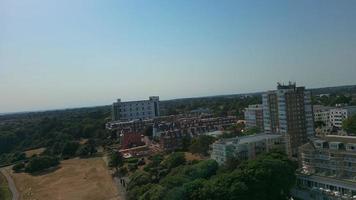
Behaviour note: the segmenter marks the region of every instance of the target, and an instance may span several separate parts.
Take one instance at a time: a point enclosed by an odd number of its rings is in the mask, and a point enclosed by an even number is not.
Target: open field
[[[4,177],[2,173],[0,173],[0,199],[3,200],[10,200],[12,199],[12,195],[10,190],[9,190],[7,181],[5,177]]]
[[[82,199],[89,200],[111,200],[118,199],[118,191],[116,186],[108,171],[102,158],[92,158],[88,159],[75,159],[65,160],[60,164],[60,168],[52,172],[46,174],[33,176],[25,173],[13,173],[11,174],[21,195],[21,199],[26,200],[45,200],[49,199],[54,200],[78,200]]]

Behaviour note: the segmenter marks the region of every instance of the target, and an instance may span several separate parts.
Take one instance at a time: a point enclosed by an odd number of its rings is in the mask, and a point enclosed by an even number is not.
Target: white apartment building
[[[116,103],[115,101],[112,106],[112,121],[128,121],[138,119],[146,120],[144,119],[151,119],[160,116],[159,107],[159,97],[157,96],[150,96],[148,100],[134,101],[123,102],[119,98]]]
[[[316,105],[313,107],[314,113],[314,121],[317,122],[323,122],[323,124],[327,127],[335,127],[341,129],[342,127],[342,122],[349,117],[350,117],[355,114],[356,114],[356,106],[335,107],[328,107],[320,105]]]
[[[339,107],[330,109],[329,113],[330,117],[330,125],[338,128],[342,128],[342,122],[349,117],[350,117],[355,114],[356,114],[356,106],[348,106],[344,107]]]
[[[297,175],[297,186],[293,192],[293,195],[302,199],[318,199],[322,200],[327,199],[356,199],[356,137],[348,136],[330,136],[312,139],[312,141],[300,147],[300,151],[299,161],[300,169]]]
[[[272,149],[277,149],[284,150],[284,141],[282,135],[268,134],[258,134],[254,135],[240,137],[225,139],[221,139],[213,143],[211,146],[212,147],[211,158],[217,161],[220,165],[225,163],[229,157],[235,157],[242,160],[254,159],[258,155],[262,153],[268,152]]]

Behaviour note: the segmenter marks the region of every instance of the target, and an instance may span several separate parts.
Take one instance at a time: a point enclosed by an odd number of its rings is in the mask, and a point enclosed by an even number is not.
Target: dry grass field
[[[2,173],[0,173],[0,200],[10,200],[12,199],[12,195],[10,190],[9,190],[7,181],[5,177],[4,177]]]
[[[60,168],[52,172],[46,174],[33,176],[25,173],[12,173],[12,176],[23,200],[74,200],[110,200],[119,199],[118,194],[118,190],[107,169],[104,162],[101,158],[91,158],[89,159],[73,159],[62,161]]]

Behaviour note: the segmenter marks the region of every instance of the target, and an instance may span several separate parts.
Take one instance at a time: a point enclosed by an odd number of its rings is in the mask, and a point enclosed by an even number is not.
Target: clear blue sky
[[[261,91],[275,88],[277,81],[294,81],[309,88],[339,85],[356,84],[356,0],[273,0],[269,1],[207,0],[85,0],[0,0],[0,112],[36,110],[109,104],[119,97],[123,100],[129,100],[146,98],[150,95],[158,95],[163,99]]]

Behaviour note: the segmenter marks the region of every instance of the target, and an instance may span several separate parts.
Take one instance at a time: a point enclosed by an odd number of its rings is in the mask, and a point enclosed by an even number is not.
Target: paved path
[[[126,200],[126,190],[120,182],[120,178],[118,177],[114,177],[114,180],[119,191],[120,200]]]
[[[12,200],[19,200],[20,198],[19,199],[19,194],[15,184],[11,176],[10,175],[8,170],[12,170],[8,167],[4,168],[1,168],[0,170],[3,175],[4,175],[7,180],[9,188],[12,193]]]

